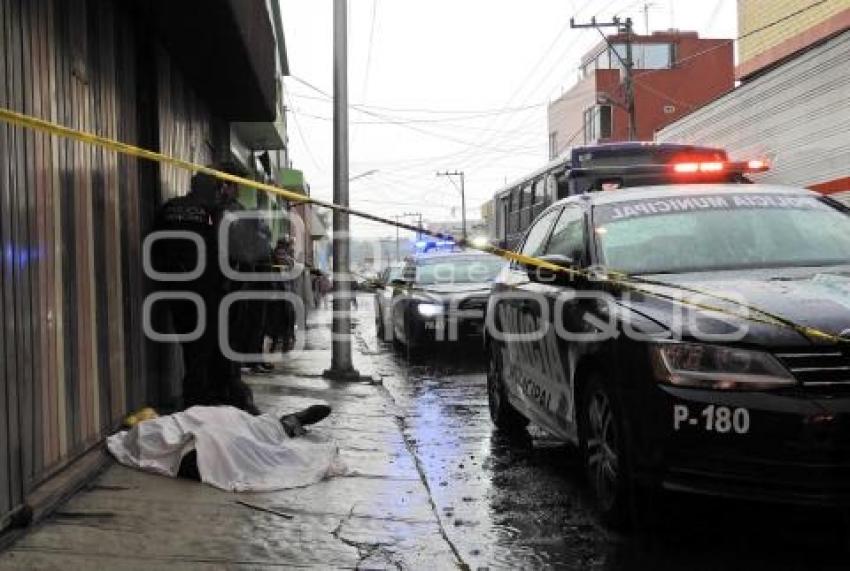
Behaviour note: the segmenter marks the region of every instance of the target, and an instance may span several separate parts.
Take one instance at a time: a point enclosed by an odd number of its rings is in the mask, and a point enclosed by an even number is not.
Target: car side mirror
[[[534,265],[527,265],[528,276],[531,281],[545,283],[553,283],[569,281],[572,274],[569,272],[562,272]],[[566,269],[574,269],[577,265],[575,261],[570,257],[559,254],[548,254],[537,258],[541,260]]]

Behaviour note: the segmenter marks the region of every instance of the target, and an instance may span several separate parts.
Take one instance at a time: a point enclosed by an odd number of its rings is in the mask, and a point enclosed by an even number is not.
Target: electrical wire
[[[314,166],[319,169],[320,172],[325,172],[324,166],[317,160],[310,147],[301,129],[299,120],[291,105],[291,100],[286,90],[283,89],[285,101],[290,103],[289,109],[292,113],[293,123],[295,124],[296,130],[307,154]]]

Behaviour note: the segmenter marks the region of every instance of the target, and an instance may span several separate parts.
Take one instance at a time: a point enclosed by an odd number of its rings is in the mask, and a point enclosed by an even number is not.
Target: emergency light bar
[[[726,171],[744,173],[764,172],[770,169],[766,161],[759,159],[751,159],[751,160],[740,162],[723,162],[719,161],[701,162],[675,162],[670,165],[674,173],[681,174],[710,173],[718,173]]]
[[[690,161],[654,164],[619,166],[610,165],[594,167],[583,167],[568,169],[566,174],[570,178],[574,178],[590,176],[601,178],[608,177],[646,175],[696,175],[695,178],[700,178],[700,175],[739,174],[765,172],[769,170],[768,161],[760,159],[754,159],[746,161]]]

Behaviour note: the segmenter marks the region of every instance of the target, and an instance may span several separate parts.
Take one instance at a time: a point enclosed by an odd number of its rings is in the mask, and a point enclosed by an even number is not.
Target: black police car
[[[511,262],[496,280],[487,310],[488,391],[491,416],[498,429],[516,431],[531,421],[580,447],[602,517],[610,522],[622,522],[647,489],[658,488],[773,501],[830,504],[846,503],[850,497],[850,347],[841,337],[850,337],[850,219],[845,206],[807,190],[755,184],[680,184],[589,193],[558,201],[541,214],[527,231],[520,252],[581,272],[570,275]],[[622,280],[602,279],[603,269],[622,271]]]
[[[391,281],[392,295],[389,308],[384,310],[385,315],[389,315],[394,340],[414,351],[434,342],[451,342],[470,337],[480,338],[483,330],[484,312],[493,279],[505,264],[504,260],[496,256],[473,251],[444,252],[415,256],[406,262],[400,278]]]

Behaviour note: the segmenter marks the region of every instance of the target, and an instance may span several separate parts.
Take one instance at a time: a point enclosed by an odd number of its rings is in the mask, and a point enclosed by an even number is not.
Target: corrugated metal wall
[[[159,119],[160,125],[160,135],[159,148],[164,154],[182,158],[198,164],[207,165],[213,163],[212,118],[207,107],[175,67],[167,53],[161,46],[157,46],[156,51]],[[161,185],[163,201],[185,194],[189,188],[191,175],[188,171],[164,164],[161,168]]]
[[[734,158],[769,157],[773,160],[771,171],[759,177],[758,181],[803,186],[809,186],[850,176],[850,32],[846,32],[751,81],[659,132],[656,140],[702,144],[726,147]]]
[[[139,221],[140,201],[136,161],[80,144],[0,124],[0,243],[3,247],[0,268],[0,509],[0,522],[37,484],[100,440],[127,410],[127,381],[140,383],[142,343],[136,328],[142,290],[138,264],[141,230]],[[120,4],[104,0],[0,0],[0,105],[70,126],[130,142],[136,141],[136,90],[134,28]]]

